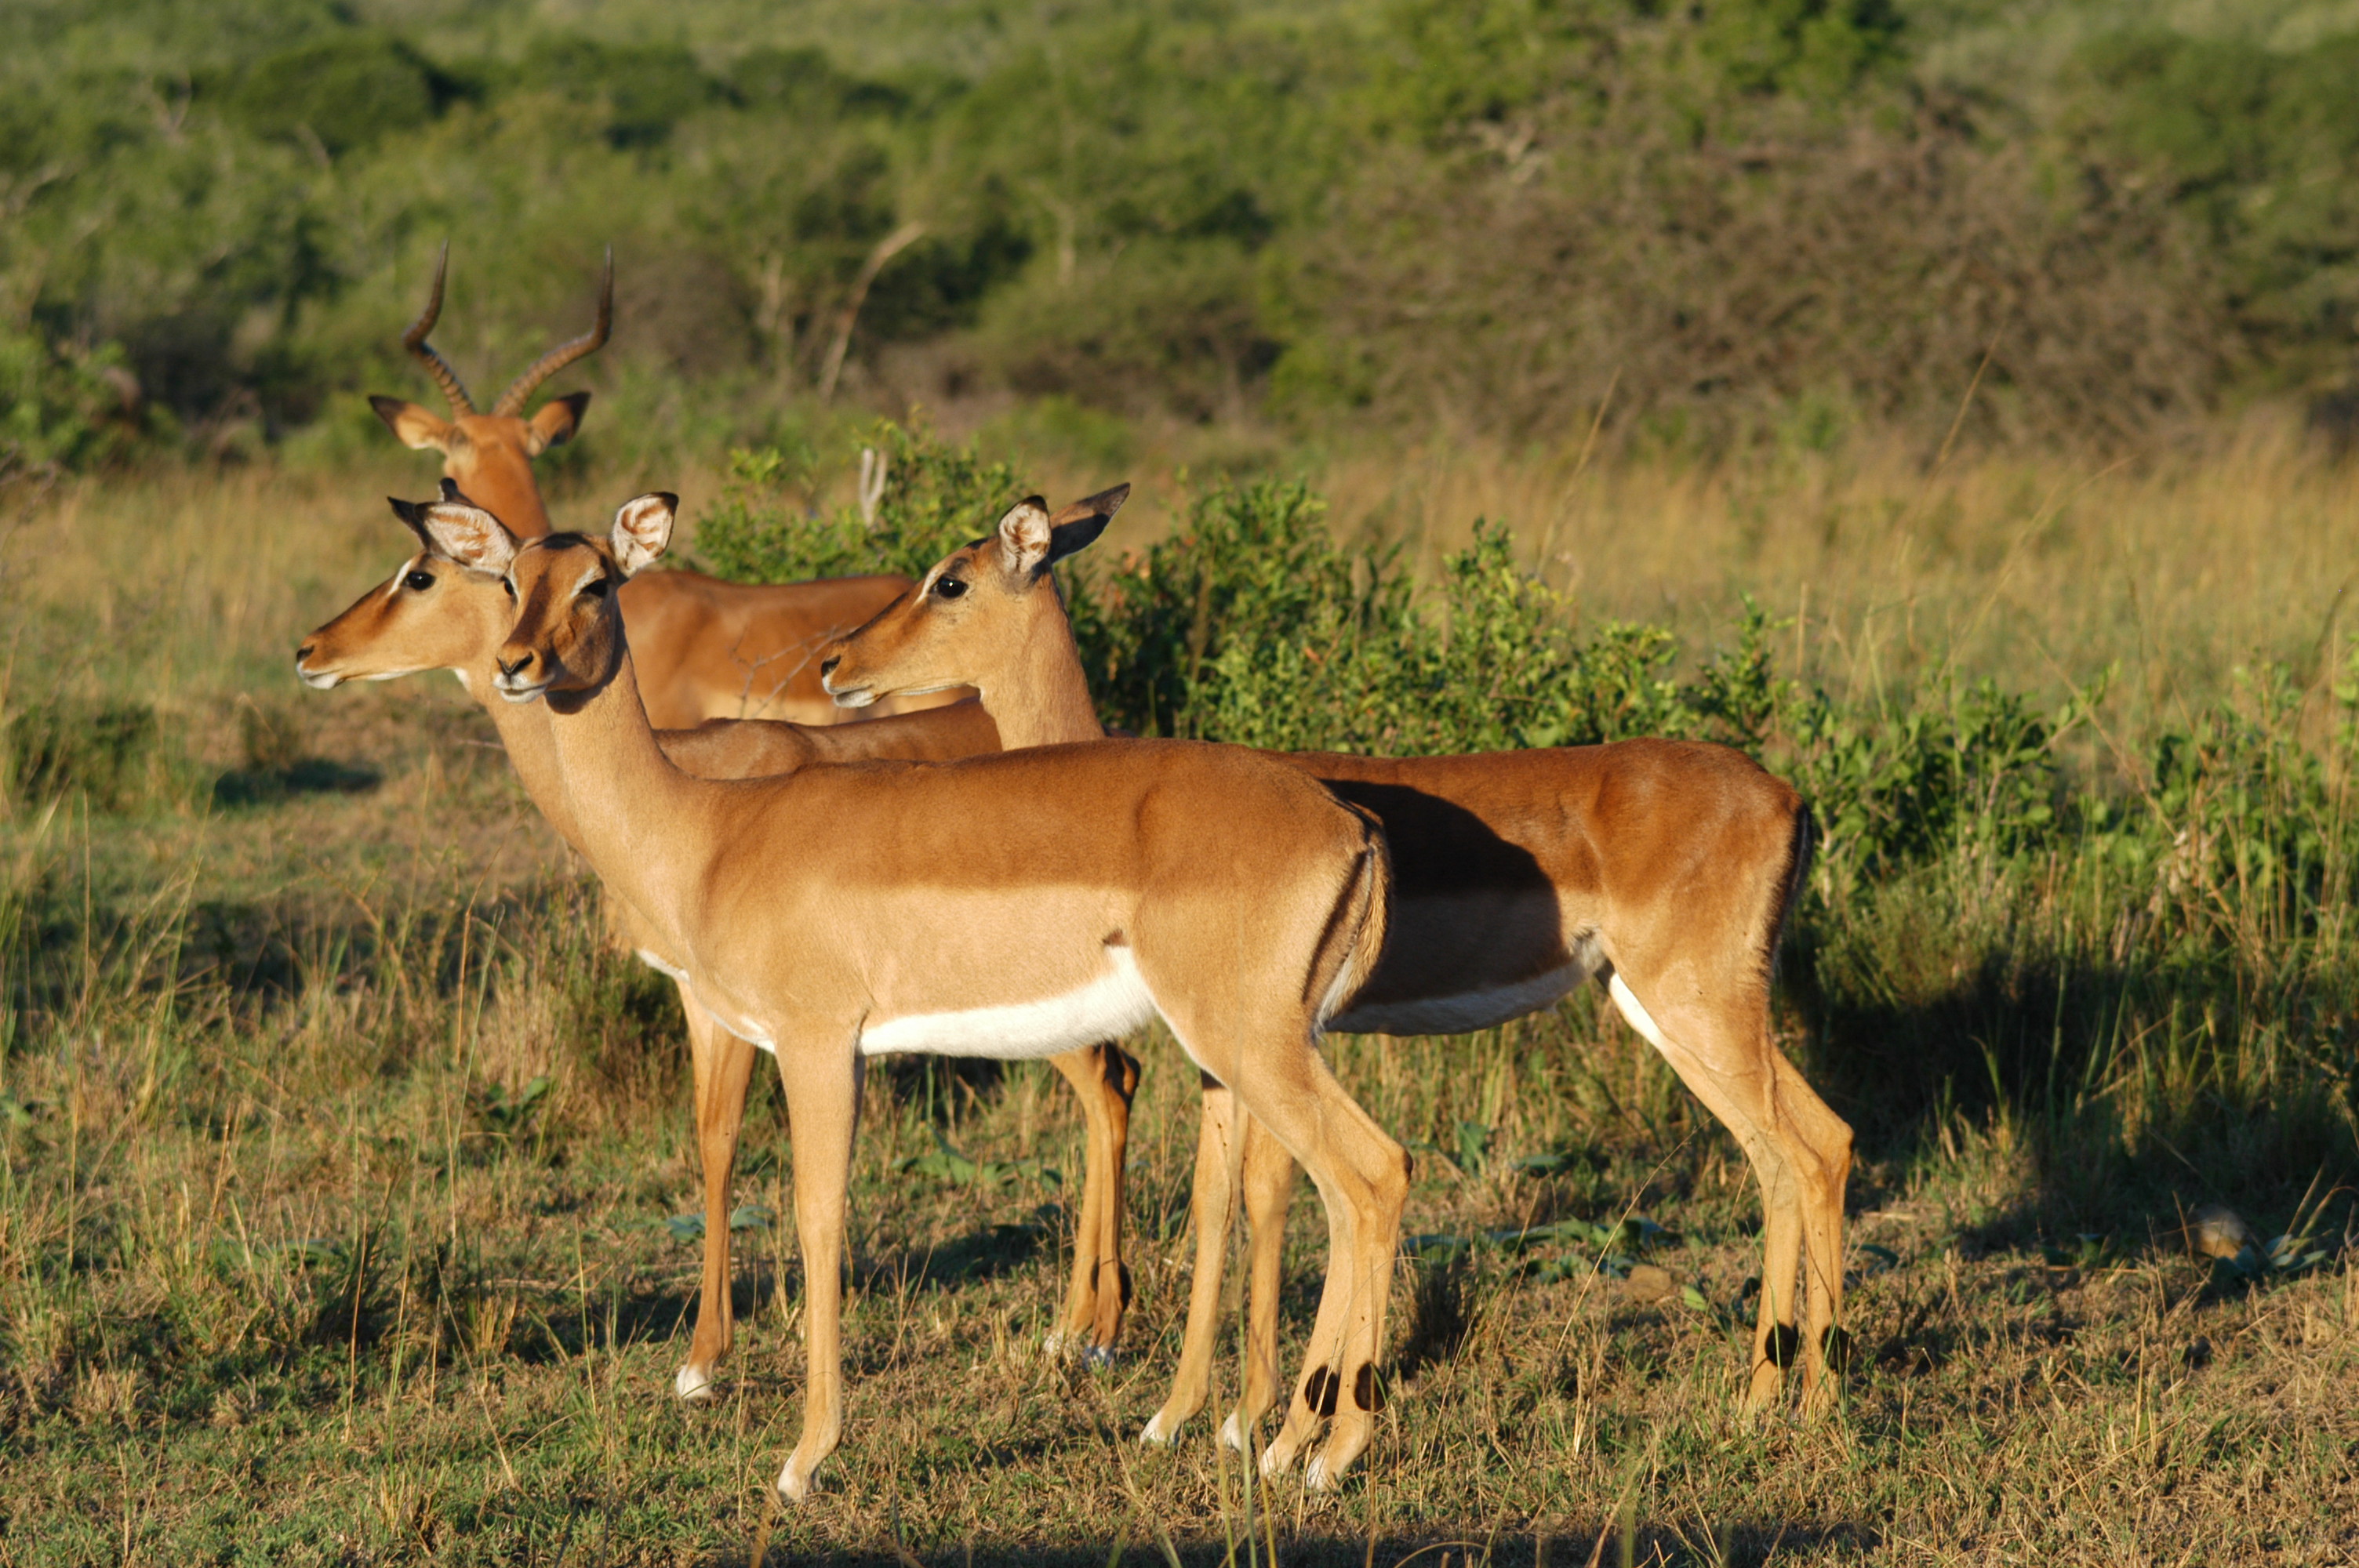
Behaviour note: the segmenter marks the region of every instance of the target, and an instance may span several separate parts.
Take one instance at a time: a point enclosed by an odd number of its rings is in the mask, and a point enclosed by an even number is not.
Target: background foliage
[[[772,7],[305,0],[28,0],[0,17],[0,429],[19,461],[92,461],[179,431],[234,452],[320,420],[332,395],[407,384],[390,341],[443,234],[458,258],[444,346],[487,380],[577,322],[604,240],[622,256],[623,334],[598,374],[659,373],[745,437],[824,374],[865,261],[905,223],[924,232],[881,268],[859,309],[849,385],[887,406],[994,389],[1196,421],[1264,411],[1313,427],[1344,417],[1560,436],[1610,403],[1612,438],[1687,445],[1748,432],[1825,442],[1851,426],[1950,406],[1979,369],[1973,431],[1993,438],[2121,439],[2259,391],[2326,397],[2344,387],[2359,285],[2358,124],[2343,107],[2359,35],[2345,10],[2321,2],[2125,8],[2099,0],[1345,0],[1071,5],[1039,11],[887,0]]]

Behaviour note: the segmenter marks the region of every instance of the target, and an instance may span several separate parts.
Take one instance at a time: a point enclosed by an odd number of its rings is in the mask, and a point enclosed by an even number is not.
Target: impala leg
[[[1139,1080],[1139,1062],[1114,1041],[1097,1046],[1102,1103],[1109,1122],[1105,1146],[1105,1198],[1099,1214],[1097,1302],[1091,1356],[1110,1360],[1118,1347],[1121,1325],[1131,1297],[1131,1277],[1124,1260],[1122,1238],[1126,1207],[1126,1156],[1130,1111]]]
[[[1261,1461],[1265,1474],[1290,1466],[1324,1419],[1332,1422],[1326,1442],[1306,1468],[1305,1484],[1316,1491],[1331,1485],[1373,1440],[1375,1413],[1383,1401],[1377,1366],[1408,1183],[1408,1155],[1341,1088],[1315,1052],[1306,1050],[1294,1066],[1294,1081],[1270,1086],[1277,1092],[1243,1096],[1245,1107],[1307,1170],[1320,1191],[1330,1219],[1330,1267],[1304,1368],[1284,1422]]]
[[[1368,1444],[1380,1399],[1376,1366],[1408,1183],[1407,1153],[1375,1124],[1337,1083],[1312,1044],[1309,1018],[1300,1016],[1262,1023],[1205,1016],[1188,1006],[1164,1003],[1175,1033],[1209,1072],[1225,1075],[1239,1106],[1309,1172],[1322,1199],[1329,1223],[1329,1264],[1301,1382],[1297,1385],[1288,1417],[1261,1461],[1265,1474],[1291,1465],[1324,1420],[1333,1422],[1327,1444],[1310,1465],[1305,1480],[1315,1488],[1330,1484]],[[1277,1042],[1272,1049],[1249,1054],[1233,1043],[1256,1039]]]
[[[862,1059],[849,1043],[778,1052],[793,1142],[795,1211],[802,1260],[807,1370],[803,1431],[776,1485],[782,1500],[795,1503],[809,1495],[814,1471],[839,1443],[842,1422],[841,1325],[843,1292],[844,1230],[852,1152],[858,1112]]]
[[[1141,1433],[1143,1442],[1163,1444],[1172,1441],[1182,1425],[1201,1409],[1209,1395],[1211,1370],[1220,1326],[1220,1298],[1227,1238],[1234,1213],[1242,1147],[1234,1098],[1230,1090],[1208,1073],[1202,1078],[1202,1111],[1191,1201],[1191,1218],[1195,1238],[1195,1258],[1179,1367],[1167,1400]]]
[[[731,1297],[729,1216],[732,1177],[756,1047],[722,1029],[682,984],[679,987],[690,1038],[694,1086],[694,1110],[704,1193],[703,1258],[697,1320],[687,1361],[678,1370],[673,1390],[678,1397],[693,1402],[712,1397],[714,1367],[732,1346],[734,1314]]]
[[[1832,1403],[1843,1373],[1842,1357],[1833,1354],[1832,1337],[1840,1333],[1844,1260],[1845,1194],[1853,1151],[1852,1130],[1815,1093],[1782,1053],[1776,1053],[1777,1108],[1781,1124],[1789,1128],[1805,1151],[1793,1162],[1801,1175],[1799,1198],[1805,1317],[1804,1403],[1806,1410],[1822,1410]]]
[[[1244,1453],[1251,1425],[1277,1403],[1280,1390],[1277,1368],[1278,1308],[1286,1222],[1295,1191],[1299,1168],[1283,1146],[1259,1122],[1247,1118],[1244,1128],[1241,1179],[1250,1249],[1246,1282],[1247,1313],[1243,1383],[1239,1401],[1222,1429],[1221,1441]]]
[[[1851,1130],[1820,1101],[1768,1036],[1766,996],[1717,1006],[1668,1006],[1658,1022],[1617,973],[1608,987],[1625,1018],[1655,1044],[1686,1085],[1738,1139],[1763,1190],[1765,1271],[1745,1402],[1757,1408],[1777,1399],[1787,1368],[1799,1358],[1809,1403],[1821,1404],[1832,1394],[1824,1377],[1824,1342],[1840,1298],[1843,1195],[1851,1157]],[[1796,1295],[1808,1243],[1809,1318],[1797,1327]]]
[[[1089,1047],[1049,1057],[1050,1064],[1072,1088],[1081,1104],[1086,1127],[1082,1197],[1073,1229],[1073,1260],[1064,1305],[1043,1346],[1053,1356],[1075,1345],[1086,1344],[1098,1318],[1097,1300],[1103,1225],[1103,1212],[1108,1200],[1107,1173],[1111,1129],[1103,1094],[1103,1074],[1097,1059],[1101,1047]]]

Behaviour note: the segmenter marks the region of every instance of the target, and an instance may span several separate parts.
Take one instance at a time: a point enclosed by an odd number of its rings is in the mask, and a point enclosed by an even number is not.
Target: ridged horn
[[[613,247],[607,245],[604,270],[595,323],[591,331],[545,353],[516,378],[500,396],[493,410],[494,414],[513,416],[521,415],[526,402],[541,384],[567,366],[597,351],[608,341],[613,319]]]
[[[454,370],[426,340],[437,322],[443,298],[449,244],[447,238],[440,248],[429,300],[421,315],[404,333],[401,341],[406,350],[421,363],[444,394],[455,415],[467,416],[475,412],[468,393]]]

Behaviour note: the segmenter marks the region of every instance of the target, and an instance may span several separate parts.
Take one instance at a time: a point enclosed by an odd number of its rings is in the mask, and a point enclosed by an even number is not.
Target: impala
[[[1811,1090],[1772,1040],[1767,1008],[1776,942],[1808,862],[1810,817],[1793,789],[1737,752],[1698,741],[1630,741],[1612,744],[1452,757],[1388,759],[1334,753],[1272,754],[1383,821],[1397,877],[1389,943],[1378,969],[1331,1031],[1444,1034],[1486,1028],[1554,1004],[1587,978],[1601,977],[1618,1009],[1740,1142],[1764,1190],[1766,1264],[1747,1400],[1770,1400],[1799,1348],[1806,1404],[1826,1400],[1825,1345],[1839,1313],[1850,1130]],[[1008,512],[994,535],[952,553],[874,620],[828,651],[821,668],[836,701],[858,707],[887,694],[973,686],[1009,749],[1058,744],[1099,732],[1083,670],[1050,566],[1096,535],[1056,527],[1036,497]],[[1167,1442],[1205,1400],[1225,1233],[1235,1201],[1231,1097],[1210,1087],[1194,1200],[1197,1261],[1179,1379],[1144,1437]],[[1223,1435],[1234,1444],[1272,1398],[1278,1249],[1294,1174],[1284,1155],[1248,1124],[1243,1169],[1253,1251],[1246,1389]],[[1793,1326],[1798,1271],[1806,1295],[1805,1332]]]
[[[296,655],[299,677],[319,689],[438,669],[454,670],[489,712],[527,793],[569,845],[582,844],[555,762],[544,709],[493,701],[494,655],[514,611],[499,578],[465,571],[439,553],[422,531],[419,508],[397,502],[394,512],[419,535],[420,551],[342,613],[306,636]],[[1120,1237],[1129,1104],[1137,1081],[1137,1063],[1113,1045],[1102,1045],[1051,1058],[1082,1100],[1086,1129],[1084,1173],[1071,1279],[1053,1338],[1070,1341],[1101,1359],[1117,1341],[1124,1297]],[[658,735],[667,755],[689,773],[713,779],[786,773],[811,762],[947,759],[997,751],[996,732],[976,702],[970,700],[860,724],[811,728],[778,721],[718,721]],[[697,1328],[673,1388],[682,1399],[700,1400],[713,1391],[712,1370],[732,1342],[728,1226],[730,1182],[754,1047],[714,1027],[682,983],[679,986],[689,1029],[707,1220]],[[679,966],[625,901],[606,901],[628,949],[679,981]],[[446,479],[445,499],[464,499]],[[1068,510],[1083,517],[1093,502]]]
[[[650,719],[659,727],[685,729],[714,718],[772,718],[825,726],[842,718],[819,687],[814,657],[817,649],[871,614],[908,586],[907,578],[883,574],[781,585],[746,585],[679,568],[634,578],[623,591]],[[527,417],[523,411],[537,390],[558,372],[599,350],[609,339],[613,318],[613,260],[610,247],[592,330],[541,355],[503,391],[488,414],[478,413],[457,373],[429,341],[442,308],[448,243],[442,247],[425,308],[400,341],[438,385],[452,413],[447,420],[415,404],[380,395],[369,400],[379,416],[405,445],[442,453],[444,475],[524,537],[548,534],[549,520],[532,472],[532,460],[577,434],[591,397],[586,390],[551,400]]]
[[[792,1130],[796,1216],[804,1268],[808,1391],[802,1435],[777,1483],[782,1497],[799,1499],[840,1435],[842,1233],[864,1058],[903,1050],[1021,1059],[1071,1049],[1162,1017],[1189,1055],[1312,1175],[1329,1215],[1330,1262],[1299,1390],[1263,1463],[1281,1469],[1332,1420],[1307,1478],[1317,1487],[1339,1476],[1370,1440],[1389,1278],[1408,1180],[1405,1154],[1336,1084],[1315,1047],[1320,1027],[1360,989],[1383,946],[1388,879],[1383,838],[1366,815],[1339,803],[1307,774],[1236,749],[1182,742],[1106,741],[950,762],[810,767],[782,777],[716,782],[686,775],[664,758],[638,697],[616,589],[669,544],[674,500],[651,494],[624,504],[605,541],[562,534],[523,542],[481,509],[448,502],[426,507],[421,522],[447,557],[504,577],[517,603],[515,625],[495,657],[503,698],[547,703],[555,755],[585,853],[684,969],[697,1001],[723,1029],[776,1053]]]

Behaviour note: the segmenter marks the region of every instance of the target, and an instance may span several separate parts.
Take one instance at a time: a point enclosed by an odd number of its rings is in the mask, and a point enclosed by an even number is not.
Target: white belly
[[[867,1025],[862,1032],[859,1049],[866,1055],[913,1053],[1011,1059],[1043,1058],[1126,1034],[1153,1019],[1158,1010],[1127,947],[1108,947],[1109,973],[1076,990],[1034,1001],[949,1012],[909,1015]]]
[[[1594,972],[1596,966],[1582,954],[1571,963],[1515,984],[1445,996],[1359,1007],[1332,1018],[1326,1026],[1329,1033],[1378,1033],[1402,1035],[1461,1033],[1488,1028],[1546,1008],[1561,1000]]]

